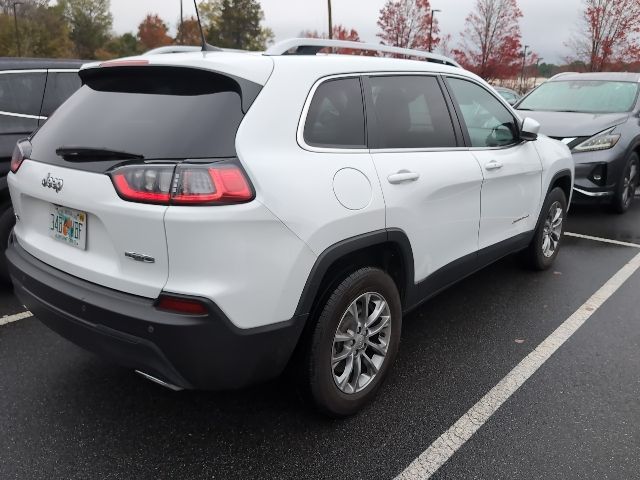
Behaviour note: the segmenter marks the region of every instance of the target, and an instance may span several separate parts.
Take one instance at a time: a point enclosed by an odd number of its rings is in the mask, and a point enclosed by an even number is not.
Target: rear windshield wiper
[[[107,149],[86,147],[64,146],[56,150],[57,155],[68,161],[89,161],[93,159],[98,160],[123,160],[144,159],[143,155],[127,152],[123,152]]]

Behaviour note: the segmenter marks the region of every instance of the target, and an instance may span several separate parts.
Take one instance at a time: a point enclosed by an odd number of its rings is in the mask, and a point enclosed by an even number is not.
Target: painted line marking
[[[33,315],[30,311],[27,311],[12,315],[7,315],[0,317],[0,326],[6,325],[24,319],[32,317]]]
[[[480,400],[399,475],[395,480],[428,479],[454,455],[528,379],[590,318],[640,267],[640,254],[638,254],[612,277],[577,310]]]
[[[632,243],[592,236],[574,233],[566,232],[563,234],[566,236],[595,241],[612,244],[623,246],[636,248],[640,248],[640,244]]]

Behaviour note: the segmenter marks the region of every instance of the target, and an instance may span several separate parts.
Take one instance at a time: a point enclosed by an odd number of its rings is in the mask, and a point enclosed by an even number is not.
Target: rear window
[[[44,161],[55,156],[55,150],[62,147],[79,147],[111,150],[141,155],[146,159],[187,159],[229,157],[235,156],[235,139],[237,130],[243,118],[242,88],[236,80],[224,75],[195,69],[145,66],[141,67],[114,67],[84,71],[81,75],[85,84],[40,128],[33,141],[33,158]]]
[[[77,90],[81,87],[81,81],[77,72],[50,72],[48,75],[46,85],[41,113],[42,116],[48,117]]]
[[[330,148],[345,148],[350,149],[365,148],[365,126],[363,100],[359,78],[348,78],[328,81],[319,86],[311,103],[306,121],[304,132],[304,139],[308,145]]]
[[[379,137],[377,141],[377,148],[389,149],[404,148],[449,148],[457,146],[452,120],[441,89],[436,78],[429,76],[387,76],[370,78],[371,92],[379,125]]]
[[[31,72],[27,73],[6,73],[0,74],[0,111],[26,115],[39,116],[41,107],[46,78],[46,73],[40,72]]]

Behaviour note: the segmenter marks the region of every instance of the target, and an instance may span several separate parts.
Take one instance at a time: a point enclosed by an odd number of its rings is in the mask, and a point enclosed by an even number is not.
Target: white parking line
[[[2,317],[0,317],[0,326],[1,326],[21,320],[27,318],[34,316],[31,312],[27,311],[16,314],[12,315],[6,315]]]
[[[566,236],[595,241],[612,244],[629,247],[640,248],[640,244],[626,242],[604,238],[586,235],[574,233],[566,232],[563,234]]]
[[[552,355],[561,346],[627,281],[640,267],[640,254],[638,254],[623,267],[574,313],[525,358],[505,377],[401,473],[395,480],[428,479],[456,453],[491,417]]]

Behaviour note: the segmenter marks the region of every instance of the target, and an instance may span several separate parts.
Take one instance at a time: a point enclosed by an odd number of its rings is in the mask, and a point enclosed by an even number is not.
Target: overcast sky
[[[531,46],[545,61],[555,63],[560,62],[569,54],[564,44],[572,32],[576,30],[582,0],[520,0],[519,4],[524,14],[521,24],[523,42]],[[303,30],[327,31],[326,0],[260,0],[265,14],[265,24],[273,29],[277,40],[296,36]],[[137,26],[148,12],[157,13],[174,27],[179,18],[179,0],[111,0],[114,19],[114,29],[119,33],[137,30]],[[378,14],[386,0],[333,0],[334,22],[358,30],[362,40],[378,42],[376,35]],[[465,18],[475,5],[476,0],[431,0],[432,8],[443,10],[437,16],[443,33],[451,33],[455,44],[459,34],[463,30]],[[192,0],[183,0],[186,15],[192,14],[194,10]]]

